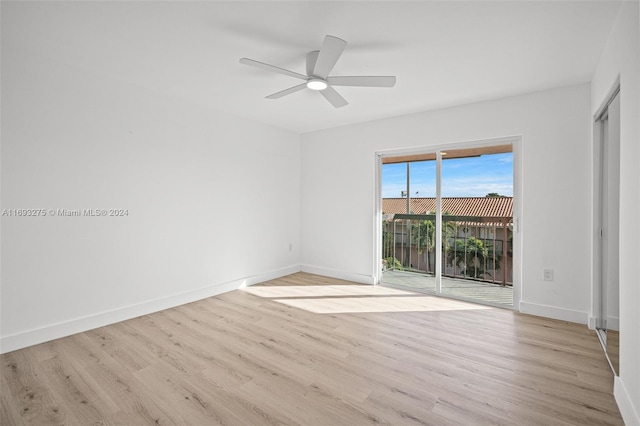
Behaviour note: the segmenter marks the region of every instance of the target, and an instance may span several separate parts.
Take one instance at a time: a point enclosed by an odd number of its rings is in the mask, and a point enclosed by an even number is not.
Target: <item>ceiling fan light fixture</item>
[[[307,89],[318,91],[334,108],[340,108],[349,104],[333,87],[340,86],[367,87],[393,87],[396,82],[396,76],[329,76],[341,55],[347,45],[346,41],[334,36],[326,35],[320,49],[309,52],[306,56],[306,75],[248,58],[241,58],[239,63],[292,77],[305,81],[304,82],[272,94],[265,99],[277,99]]]
[[[325,80],[314,78],[312,78],[307,81],[306,85],[308,89],[319,91],[326,89],[328,85]]]

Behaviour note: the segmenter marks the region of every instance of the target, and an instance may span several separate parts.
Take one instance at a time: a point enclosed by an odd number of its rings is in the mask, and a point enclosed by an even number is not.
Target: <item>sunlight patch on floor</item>
[[[243,288],[240,290],[260,297],[273,298],[304,297],[320,297],[343,296],[383,296],[387,295],[394,296],[406,296],[415,295],[415,293],[407,291],[379,286],[367,285],[308,285],[303,286],[255,286]]]
[[[383,286],[361,285],[287,285],[283,286],[250,286],[239,290],[259,297],[266,298],[285,305],[320,314],[359,313],[410,312],[424,312],[495,309],[493,307],[433,296]]]
[[[275,299],[276,302],[315,313],[322,314],[355,313],[409,312],[425,312],[493,309],[492,307],[429,296],[397,297],[342,297],[320,298],[299,298]]]

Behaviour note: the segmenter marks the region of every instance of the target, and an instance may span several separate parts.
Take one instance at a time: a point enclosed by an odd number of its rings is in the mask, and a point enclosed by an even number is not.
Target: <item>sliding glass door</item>
[[[382,157],[381,176],[382,243],[383,251],[381,283],[495,305],[513,306],[513,156],[511,143],[476,148],[456,149],[444,149],[408,156]]]

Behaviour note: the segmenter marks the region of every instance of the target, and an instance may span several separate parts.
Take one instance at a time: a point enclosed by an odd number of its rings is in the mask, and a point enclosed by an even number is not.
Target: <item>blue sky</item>
[[[512,153],[484,155],[476,157],[442,160],[442,197],[451,197],[484,196],[489,193],[496,192],[502,195],[513,196],[513,157]],[[411,162],[411,187],[410,191],[412,197],[435,197],[435,161]],[[382,198],[401,197],[401,191],[406,190],[406,163],[383,165],[382,176]]]

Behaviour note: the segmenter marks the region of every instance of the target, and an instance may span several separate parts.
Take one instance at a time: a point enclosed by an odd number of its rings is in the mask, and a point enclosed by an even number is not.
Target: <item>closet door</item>
[[[601,265],[600,288],[600,311],[598,316],[597,327],[613,369],[618,373],[619,309],[619,197],[620,175],[619,171],[620,157],[620,95],[616,94],[601,117],[601,195],[600,199],[601,213]]]

